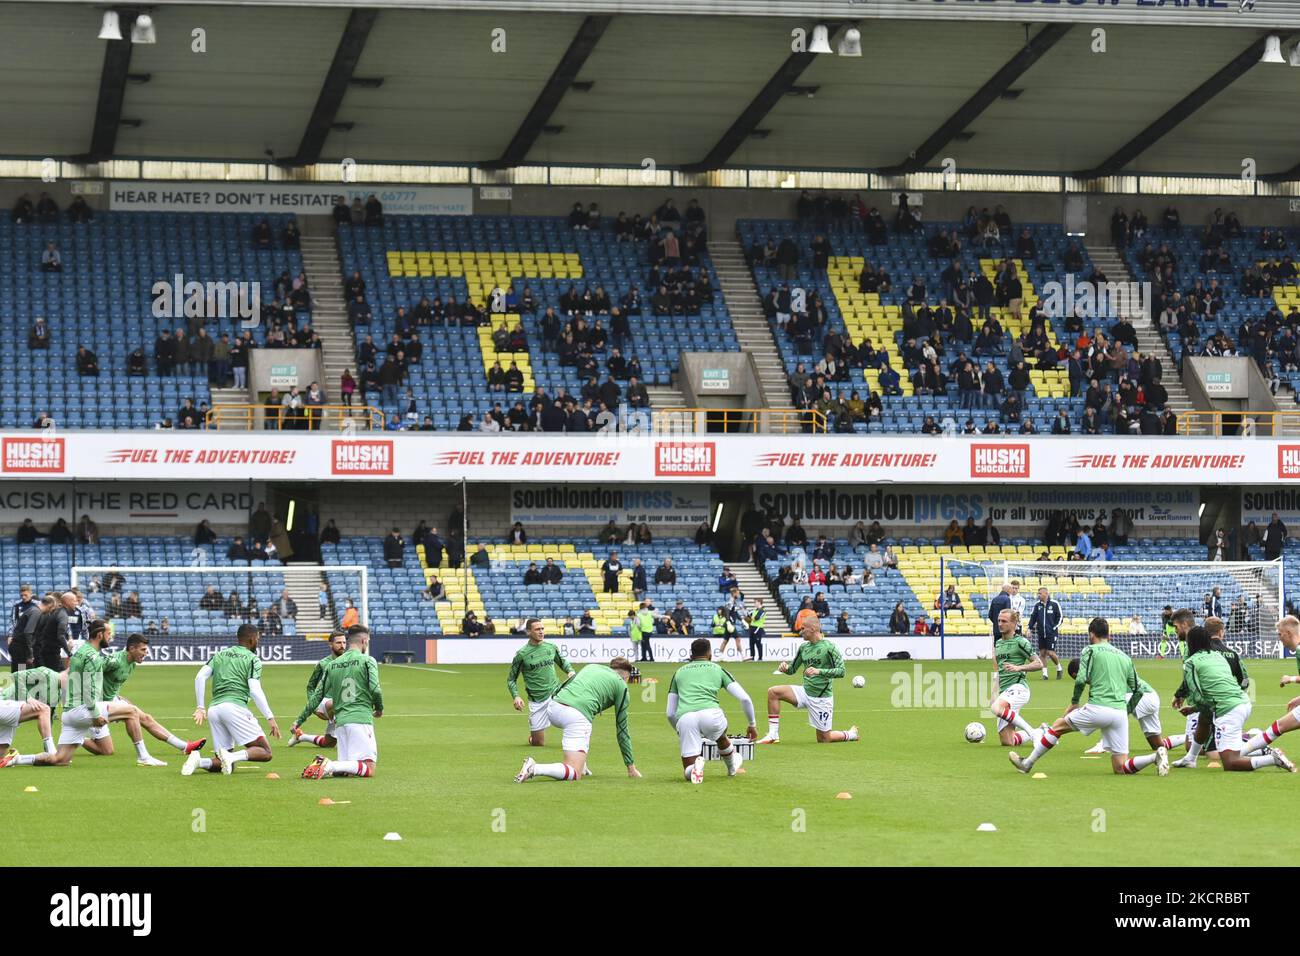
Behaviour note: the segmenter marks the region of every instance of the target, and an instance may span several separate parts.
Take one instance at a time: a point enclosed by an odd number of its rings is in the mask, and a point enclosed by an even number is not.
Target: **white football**
[[[856,688],[861,688],[865,687],[866,683],[865,677],[861,675],[853,676],[852,682],[852,686]]]
[[[986,733],[986,729],[983,723],[977,722],[972,722],[965,726],[964,736],[967,741],[973,743],[978,743],[984,740]]]

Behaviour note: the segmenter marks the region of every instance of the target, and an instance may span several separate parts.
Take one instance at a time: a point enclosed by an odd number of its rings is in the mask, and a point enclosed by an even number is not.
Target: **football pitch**
[[[745,775],[727,779],[721,763],[710,762],[702,786],[683,781],[676,739],[663,714],[673,665],[643,665],[656,684],[632,685],[631,732],[640,781],[625,777],[609,712],[596,719],[590,762],[595,776],[576,783],[512,780],[525,756],[559,761],[559,735],[551,729],[545,749],[528,748],[526,718],[509,706],[505,666],[382,666],[386,716],[377,722],[379,759],[374,779],[301,780],[298,774],[318,750],[274,741],[271,764],[238,764],[235,774],[180,776],[181,755],[148,737],[150,751],[169,767],[140,769],[122,724],[114,724],[115,757],[78,754],[69,768],[0,769],[0,798],[7,826],[0,865],[92,866],[241,865],[968,865],[1184,865],[1193,846],[1197,865],[1279,865],[1294,862],[1287,844],[1250,828],[1226,827],[1222,809],[1256,818],[1286,813],[1300,778],[1273,768],[1229,775],[1207,763],[1159,779],[1151,767],[1134,777],[1113,776],[1107,759],[1082,756],[1092,739],[1072,733],[1036,766],[1045,780],[1016,774],[981,707],[898,706],[917,674],[984,671],[988,662],[848,664],[848,675],[864,674],[865,690],[837,680],[835,726],[860,725],[861,742],[818,746],[804,713],[783,708],[781,744],[759,748]],[[193,734],[193,668],[148,665],[137,670],[123,692],[180,736]],[[266,666],[263,685],[285,733],[305,700],[306,665]],[[1276,682],[1295,662],[1247,661],[1258,692],[1250,727],[1279,718],[1291,695]],[[1182,731],[1183,719],[1168,706],[1181,675],[1178,661],[1138,661],[1139,672],[1162,696],[1165,734]],[[1035,724],[1055,718],[1067,704],[1073,682],[1035,677],[1026,716]],[[788,680],[772,674],[772,664],[727,664],[755,700],[762,734],[765,687]],[[25,753],[40,749],[34,722],[21,725],[14,744]],[[991,734],[974,746],[963,739],[964,724],[979,718]],[[744,730],[739,706],[724,694],[732,734]],[[1149,751],[1131,720],[1132,752]],[[305,729],[321,732],[314,717]]]

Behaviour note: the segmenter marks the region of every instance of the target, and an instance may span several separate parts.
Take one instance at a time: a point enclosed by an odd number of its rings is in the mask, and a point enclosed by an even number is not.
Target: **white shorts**
[[[1022,682],[1012,685],[998,695],[999,699],[1005,700],[1010,706],[1012,710],[1018,713],[1028,704],[1031,696],[1031,690],[1027,683]],[[999,732],[1009,726],[1009,722],[999,718],[997,722],[997,728]]]
[[[337,728],[335,722],[329,715],[333,702],[331,698],[324,698],[318,706],[315,715],[327,724],[324,735],[337,737],[336,732]]]
[[[1251,714],[1252,704],[1246,702],[1221,715],[1216,714],[1214,724],[1215,750],[1241,752],[1243,744],[1243,729]]]
[[[337,759],[347,761],[377,761],[377,745],[373,724],[357,724],[338,725],[335,735],[337,739]]]
[[[812,697],[808,695],[802,685],[794,685],[796,708],[809,711],[809,723],[816,731],[831,731],[833,722],[834,701],[833,697]]]
[[[1162,728],[1160,716],[1160,698],[1155,691],[1142,695],[1133,714],[1137,720],[1144,736],[1162,735]]]
[[[264,736],[262,729],[249,709],[245,706],[232,702],[224,702],[215,705],[208,709],[207,714],[212,734],[213,749],[239,749]]]
[[[681,742],[681,756],[686,758],[702,755],[704,740],[716,741],[726,735],[727,719],[722,709],[715,707],[689,713],[679,717],[676,728]]]
[[[60,733],[57,746],[81,746],[87,736],[101,740],[105,734],[95,732],[108,730],[107,724],[102,728],[96,728],[91,724],[96,715],[93,709],[83,706],[63,711],[60,721]]]
[[[552,699],[548,702],[547,718],[551,724],[562,730],[562,751],[589,753],[592,724],[583,714],[574,708]]]
[[[12,741],[14,733],[19,725],[23,702],[7,701],[0,701],[0,742],[7,743]]]
[[[527,705],[529,718],[529,732],[541,732],[551,725],[548,714],[550,699],[541,701],[529,701]]]
[[[1094,705],[1089,703],[1066,715],[1064,719],[1077,731],[1087,737],[1094,731],[1100,730],[1102,749],[1109,753],[1124,755],[1128,754],[1129,735],[1128,710]]]

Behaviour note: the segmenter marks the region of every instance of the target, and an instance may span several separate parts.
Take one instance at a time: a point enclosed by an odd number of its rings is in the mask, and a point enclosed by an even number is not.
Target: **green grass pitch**
[[[179,754],[150,738],[151,753],[170,762],[168,768],[139,769],[122,725],[112,732],[118,754],[107,759],[80,752],[70,768],[11,768],[0,771],[0,804],[6,808],[7,837],[0,845],[0,865],[443,865],[666,864],[947,865],[1173,865],[1186,863],[1192,845],[1199,865],[1290,864],[1293,855],[1283,842],[1225,824],[1223,813],[1189,813],[1191,806],[1219,807],[1242,818],[1283,814],[1300,786],[1300,778],[1272,768],[1236,775],[1202,765],[1159,779],[1151,767],[1135,777],[1113,776],[1107,759],[1080,756],[1090,743],[1074,733],[1036,766],[1046,780],[1017,775],[992,733],[978,746],[963,741],[963,725],[980,717],[980,709],[891,707],[894,674],[912,675],[915,662],[850,664],[847,672],[868,677],[863,691],[837,681],[835,727],[861,726],[862,742],[817,746],[803,713],[783,709],[782,743],[760,749],[746,775],[728,780],[719,762],[710,762],[703,786],[682,781],[676,738],[663,716],[672,664],[644,666],[657,685],[633,686],[632,736],[641,780],[626,779],[608,713],[596,720],[591,763],[595,776],[574,784],[538,779],[519,786],[511,779],[526,755],[558,761],[558,737],[553,730],[544,750],[526,747],[526,718],[510,709],[503,666],[381,667],[388,711],[377,727],[380,755],[376,778],[305,781],[297,776],[316,750],[275,742],[271,764],[241,764],[232,778],[201,773],[182,779]],[[141,667],[124,691],[181,736],[192,732],[192,668]],[[263,683],[285,731],[304,702],[305,665],[267,666]],[[1261,726],[1281,715],[1290,694],[1276,683],[1295,663],[1248,662],[1259,693],[1250,725]],[[1071,682],[1035,678],[1026,714],[1034,724],[1057,717],[1068,702]],[[1139,661],[1139,672],[1163,695],[1165,733],[1181,731],[1183,721],[1167,704],[1179,680],[1180,663]],[[762,710],[773,665],[739,664],[732,669]],[[27,753],[39,747],[34,722],[21,725],[15,744]],[[924,672],[970,670],[972,663],[924,663]],[[733,734],[743,730],[739,707],[724,696]],[[1134,752],[1148,750],[1131,722]],[[985,821],[996,825],[997,833],[975,832]],[[351,804],[318,806],[323,796]],[[381,840],[393,830],[402,842]]]

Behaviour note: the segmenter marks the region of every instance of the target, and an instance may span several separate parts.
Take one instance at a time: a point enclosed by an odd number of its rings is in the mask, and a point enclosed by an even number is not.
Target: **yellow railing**
[[[1177,428],[1179,434],[1192,436],[1247,435],[1252,434],[1270,436],[1285,434],[1300,434],[1300,409],[1293,411],[1253,411],[1197,410],[1178,413]]]
[[[653,428],[657,434],[698,434],[712,432],[786,434],[809,433],[823,433],[827,431],[827,417],[819,411],[783,408],[747,409],[715,408],[671,408],[655,410],[653,414]]]
[[[306,406],[297,414],[290,414],[285,408],[258,404],[240,404],[236,405],[219,405],[210,409],[206,416],[207,427],[211,430],[249,431],[254,430],[319,430],[339,432],[351,429],[359,431],[384,430],[385,418],[381,410],[368,406],[322,405]]]

